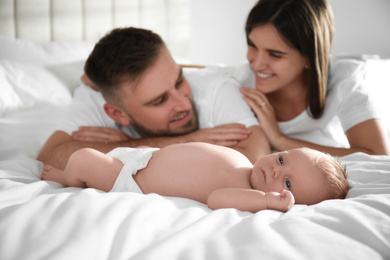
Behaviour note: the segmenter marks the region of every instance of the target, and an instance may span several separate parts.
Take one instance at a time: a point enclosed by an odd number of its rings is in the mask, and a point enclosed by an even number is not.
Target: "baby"
[[[258,159],[254,165],[242,154],[232,149],[205,143],[196,142],[171,145],[161,149],[155,148],[117,148],[106,154],[90,148],[81,149],[72,155],[63,171],[48,165],[43,165],[42,180],[54,181],[66,186],[95,188],[104,191],[133,191],[146,194],[155,193],[165,196],[181,197],[195,200],[207,204],[210,209],[229,208],[235,208],[244,211],[256,212],[263,209],[273,209],[283,211],[289,210],[295,202],[299,204],[315,204],[328,199],[344,199],[348,190],[348,184],[345,171],[336,160],[330,156],[312,149],[303,148],[266,155]]]

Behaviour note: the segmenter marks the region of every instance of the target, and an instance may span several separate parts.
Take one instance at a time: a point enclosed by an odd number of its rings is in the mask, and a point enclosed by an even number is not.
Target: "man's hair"
[[[249,35],[254,27],[270,24],[273,25],[284,40],[288,44],[299,51],[306,60],[309,66],[305,75],[308,86],[307,105],[309,115],[314,118],[321,118],[325,106],[327,79],[329,59],[334,28],[333,12],[326,0],[260,0],[254,6],[248,16],[245,28],[247,40],[249,40]]]
[[[316,165],[321,171],[325,176],[330,186],[329,189],[329,197],[326,199],[344,199],[346,196],[349,189],[349,184],[348,184],[346,168],[342,166],[338,160],[328,154],[324,154],[324,156],[320,156],[315,163]]]
[[[120,87],[124,82],[128,83],[137,82],[142,76],[154,63],[157,59],[162,48],[165,44],[161,37],[149,30],[141,29],[132,27],[115,29],[111,31],[102,38],[98,42],[89,56],[84,67],[85,73],[100,91],[106,100],[106,101],[115,105],[120,105],[120,95],[119,91]]]

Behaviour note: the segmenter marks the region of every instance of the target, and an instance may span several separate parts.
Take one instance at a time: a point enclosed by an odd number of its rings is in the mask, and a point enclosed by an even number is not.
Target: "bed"
[[[346,165],[351,188],[345,200],[328,200],[312,206],[296,205],[286,213],[270,210],[265,210],[254,214],[233,209],[209,210],[206,205],[188,199],[131,193],[105,193],[94,189],[64,188],[59,183],[40,181],[42,164],[35,159],[42,145],[54,130],[72,99],[73,90],[79,86],[85,59],[93,47],[93,39],[58,39],[52,42],[38,43],[32,39],[3,31],[0,37],[0,243],[0,260],[45,259],[267,259],[390,259],[390,156],[371,156],[361,153],[352,154],[339,159]],[[390,118],[387,114],[390,109],[390,105],[387,100],[390,95],[390,60],[368,57],[364,57],[367,83],[380,113],[387,132],[390,138]],[[227,68],[218,66],[211,69],[220,69],[225,73]],[[3,7],[10,1],[1,1]],[[17,8],[17,3],[9,8]]]

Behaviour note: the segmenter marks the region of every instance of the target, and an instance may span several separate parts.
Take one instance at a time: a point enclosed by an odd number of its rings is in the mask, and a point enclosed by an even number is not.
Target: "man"
[[[61,169],[64,167],[69,157],[74,151],[86,147],[93,148],[105,153],[119,146],[134,147],[144,145],[155,147],[164,147],[172,143],[199,141],[212,143],[231,147],[243,153],[253,162],[260,156],[270,152],[270,146],[255,117],[241,97],[237,83],[218,74],[206,71],[200,77],[189,72],[184,75],[183,70],[174,60],[160,37],[150,31],[136,28],[114,29],[98,42],[86,62],[84,82],[99,91],[83,86],[76,90],[74,100],[67,117],[58,130],[47,140],[37,159]],[[186,77],[190,78],[192,89]]]

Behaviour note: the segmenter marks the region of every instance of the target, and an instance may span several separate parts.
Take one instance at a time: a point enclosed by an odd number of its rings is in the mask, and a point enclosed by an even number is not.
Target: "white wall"
[[[246,18],[250,10],[253,6],[256,0],[190,0],[191,26],[191,33],[190,58],[191,62],[202,64],[218,63],[235,65],[241,61],[245,60],[246,54],[246,42],[244,29]]]
[[[246,52],[246,45],[244,29],[246,18],[250,10],[257,0],[190,0],[191,28],[191,39],[189,59],[193,62],[202,64],[219,63],[231,65],[235,65],[245,60]],[[335,15],[336,31],[332,49],[334,54],[346,54],[350,55],[369,54],[378,54],[384,58],[390,58],[390,0],[328,0],[332,7]]]
[[[346,54],[350,55],[363,54],[378,54],[383,58],[390,58],[390,0],[328,0],[332,7],[335,18],[335,25],[336,31],[332,49],[335,54]]]

